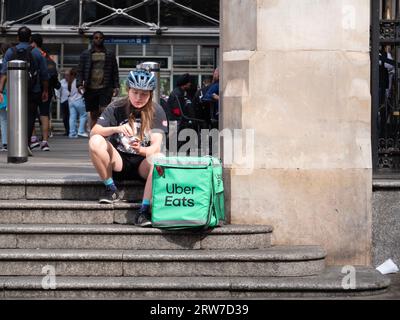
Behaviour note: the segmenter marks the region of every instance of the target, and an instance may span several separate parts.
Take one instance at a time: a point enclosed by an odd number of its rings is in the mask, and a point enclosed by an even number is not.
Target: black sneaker
[[[31,150],[32,150],[40,146],[41,145],[40,142],[36,141],[37,142],[32,142],[29,146]]]
[[[141,209],[140,209],[138,213],[138,215],[136,219],[135,225],[138,226],[145,228],[147,227],[151,227],[152,225],[150,213]]]
[[[120,200],[121,198],[119,193],[118,190],[114,190],[110,188],[106,188],[104,195],[101,199],[100,197],[99,203],[104,204],[112,204],[115,202],[121,201]]]
[[[41,145],[41,150],[44,151],[50,151],[50,149],[48,143],[49,142],[42,142]]]

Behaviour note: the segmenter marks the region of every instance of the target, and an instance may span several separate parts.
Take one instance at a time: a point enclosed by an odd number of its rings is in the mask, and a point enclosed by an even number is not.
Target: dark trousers
[[[28,96],[28,113],[27,117],[28,121],[28,133],[27,131],[28,139],[28,144],[29,146],[35,122],[37,115],[38,107],[41,103],[41,94],[40,92],[38,93],[29,93]]]
[[[66,102],[61,103],[61,110],[63,122],[65,130],[65,132],[68,136],[69,132],[69,116],[70,118],[69,110],[69,106],[68,101],[64,101]]]

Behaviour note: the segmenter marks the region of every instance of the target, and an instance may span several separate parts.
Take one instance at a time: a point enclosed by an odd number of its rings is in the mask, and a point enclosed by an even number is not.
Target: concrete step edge
[[[54,210],[70,209],[77,210],[98,210],[121,209],[138,209],[141,205],[138,203],[134,203],[122,201],[111,204],[101,204],[97,201],[86,201],[82,200],[78,201],[70,200],[0,200],[0,215],[2,210],[35,210],[39,209]]]
[[[332,267],[327,269],[321,274],[316,276],[296,277],[64,277],[60,276],[56,278],[56,290],[91,290],[95,291],[106,290],[134,290],[147,291],[166,290],[178,291],[180,290],[219,291],[260,292],[265,291],[330,292],[342,292],[350,294],[354,292],[383,290],[389,287],[391,283],[389,278],[380,274],[375,269],[362,267],[357,268],[358,277],[355,288],[347,290],[343,287],[342,282],[343,275],[340,271],[341,267]],[[12,276],[6,277],[2,276],[0,279],[0,285],[5,291],[10,290],[37,290],[44,292],[53,290],[43,290],[42,286],[43,276]]]
[[[99,178],[94,179],[92,175],[87,177],[83,177],[79,179],[74,178],[54,179],[49,178],[45,179],[0,179],[0,187],[3,186],[50,186],[97,186],[101,187],[104,186],[103,182],[98,179]],[[144,182],[140,181],[125,181],[123,182],[115,182],[119,186],[123,186],[144,187]]]
[[[214,262],[218,261],[231,262],[258,262],[263,261],[270,262],[275,261],[283,262],[323,260],[326,256],[325,250],[318,246],[288,246],[286,247],[274,247],[262,249],[242,250],[233,249],[211,250],[171,250],[104,250],[82,249],[78,250],[62,249],[42,249],[38,250],[26,249],[0,249],[0,261],[85,261],[145,261],[149,262],[174,261],[182,262],[189,261],[201,261],[205,262],[209,261]]]
[[[169,231],[152,228],[142,228],[131,225],[120,225],[116,224],[110,225],[90,225],[68,224],[52,224],[48,225],[44,224],[0,224],[0,234],[132,234],[155,235],[164,235],[168,234],[181,235],[192,235],[196,236],[201,235],[235,235],[258,234],[267,234],[273,232],[273,227],[264,225],[225,225],[222,227],[200,232],[198,231],[183,230],[177,231]]]

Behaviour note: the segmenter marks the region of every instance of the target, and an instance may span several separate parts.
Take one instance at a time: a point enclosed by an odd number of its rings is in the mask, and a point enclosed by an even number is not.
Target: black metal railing
[[[374,156],[374,168],[379,172],[385,171],[393,173],[400,172],[400,0],[381,0],[379,1],[371,0],[371,12],[372,22],[371,35],[372,43],[371,47],[372,75],[372,99],[373,109],[372,124],[372,136]]]

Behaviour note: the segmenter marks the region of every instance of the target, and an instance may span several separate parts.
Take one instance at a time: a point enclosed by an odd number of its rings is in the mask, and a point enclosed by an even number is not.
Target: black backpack
[[[13,57],[9,60],[21,60],[27,62],[28,66],[28,92],[32,92],[34,87],[39,81],[39,72],[37,64],[34,60],[32,53],[33,47],[30,46],[26,48],[21,48],[17,49],[16,47],[12,47],[13,53]]]
[[[51,57],[46,53],[45,57],[47,65],[49,77],[58,76],[57,65],[55,61],[51,59]]]
[[[46,62],[48,71],[49,79],[49,92],[52,92],[53,89],[60,89],[61,85],[61,84],[58,79],[58,73],[57,66],[56,62],[52,59],[51,58],[47,52],[44,57],[45,57]]]

